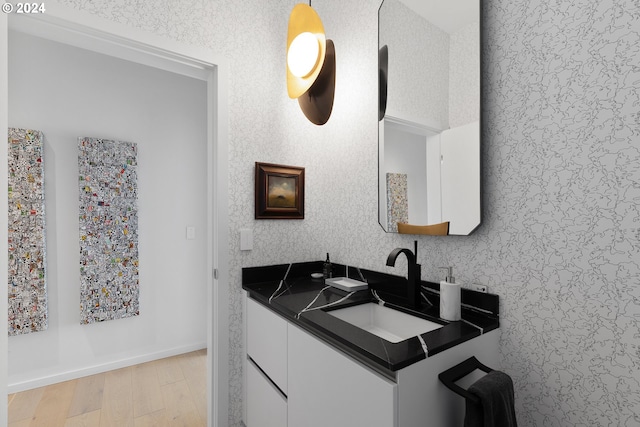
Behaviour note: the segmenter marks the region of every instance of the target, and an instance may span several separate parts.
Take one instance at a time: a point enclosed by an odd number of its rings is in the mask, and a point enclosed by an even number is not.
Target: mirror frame
[[[484,110],[483,106],[484,80],[484,62],[483,58],[484,38],[483,26],[484,16],[482,1],[478,0],[478,6],[479,72],[479,92],[478,96],[479,112],[478,120],[479,134],[479,173],[478,177],[479,185],[479,201],[478,224],[467,234],[446,234],[452,236],[467,236],[476,232],[483,223],[484,217],[484,165],[483,122]],[[385,233],[398,233],[391,231],[387,231],[381,222],[380,210],[382,205],[386,201],[380,200],[382,180],[380,177],[381,171],[381,163],[380,159],[381,151],[381,131],[381,124],[386,116],[388,93],[387,83],[388,73],[388,46],[382,46],[380,44],[381,10],[386,0],[382,0],[378,9],[378,42],[377,46],[378,50],[378,223]],[[423,123],[417,123],[418,127],[430,129],[431,125]],[[383,47],[385,48],[385,52],[381,52]]]

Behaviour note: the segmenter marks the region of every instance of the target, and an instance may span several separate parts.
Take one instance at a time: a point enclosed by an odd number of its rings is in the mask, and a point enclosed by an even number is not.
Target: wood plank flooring
[[[197,351],[48,386],[8,395],[9,427],[162,427],[167,426],[202,427],[206,426],[207,407],[206,390],[206,349]]]

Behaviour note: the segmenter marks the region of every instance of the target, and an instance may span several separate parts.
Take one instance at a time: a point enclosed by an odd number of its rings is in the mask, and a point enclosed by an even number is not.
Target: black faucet
[[[397,248],[391,251],[387,259],[386,266],[395,266],[396,259],[402,252],[407,256],[408,263],[407,289],[409,305],[416,310],[420,310],[421,304],[421,268],[420,264],[417,264],[417,241],[414,241],[414,253],[412,253],[410,249],[402,248]]]

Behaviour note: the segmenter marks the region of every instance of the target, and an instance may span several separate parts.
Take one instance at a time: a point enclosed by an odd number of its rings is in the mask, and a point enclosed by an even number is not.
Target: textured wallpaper
[[[484,224],[470,237],[419,237],[419,256],[425,280],[441,280],[440,265],[451,265],[459,282],[482,283],[501,296],[501,367],[514,378],[519,426],[632,426],[640,424],[640,143],[640,6],[633,0],[561,2],[485,0],[484,54]],[[336,47],[337,71],[335,106],[326,126],[312,126],[286,94],[284,60],[287,18],[294,1],[214,0],[195,2],[160,0],[63,0],[70,6],[177,40],[210,47],[231,60],[230,105],[230,218],[231,302],[230,425],[240,426],[242,403],[242,315],[240,269],[245,266],[322,259],[327,251],[335,261],[404,275],[407,266],[383,267],[387,255],[396,246],[411,247],[413,237],[385,234],[377,222],[377,0],[321,0],[313,3]],[[253,220],[253,164],[257,161],[306,166],[306,205],[304,221]],[[254,229],[254,251],[239,252],[239,228]]]
[[[485,144],[486,224],[477,237],[474,254],[466,252],[475,271],[469,272],[502,294],[504,319],[501,346],[504,367],[514,376],[520,422],[526,426],[608,425],[623,426],[640,425],[640,135],[640,5],[635,1],[571,2],[490,2],[487,11],[485,54],[486,71],[484,140]]]
[[[477,121],[480,116],[480,105],[479,101],[480,87],[480,32],[479,21],[470,24],[450,35],[449,65],[449,127],[453,128]]]
[[[387,45],[389,50],[388,79],[388,93],[387,108],[389,113],[410,120],[429,124],[444,129],[449,128],[450,35],[411,10],[399,0],[385,0],[380,9],[380,45]]]

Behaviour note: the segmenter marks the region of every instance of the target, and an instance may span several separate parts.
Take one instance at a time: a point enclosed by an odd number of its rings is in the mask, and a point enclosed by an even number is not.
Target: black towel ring
[[[458,364],[439,374],[438,376],[441,382],[448,388],[456,393],[477,404],[480,404],[478,397],[459,386],[455,382],[477,369],[481,370],[488,373],[494,370],[479,362],[476,358],[472,356],[466,360]]]

